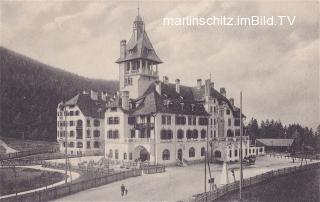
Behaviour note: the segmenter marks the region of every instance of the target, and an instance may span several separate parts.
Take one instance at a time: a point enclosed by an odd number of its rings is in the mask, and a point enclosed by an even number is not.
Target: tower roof
[[[161,59],[157,56],[157,55],[147,34],[144,29],[144,23],[142,20],[141,16],[138,14],[135,19],[134,24],[134,29],[130,39],[126,45],[125,55],[122,59],[121,56],[117,61],[116,59],[116,63],[120,63],[126,61],[136,59],[144,59],[152,61],[156,63],[162,63]]]

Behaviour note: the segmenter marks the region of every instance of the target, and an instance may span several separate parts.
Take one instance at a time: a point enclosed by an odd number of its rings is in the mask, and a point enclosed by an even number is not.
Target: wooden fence
[[[253,177],[247,178],[243,180],[243,188],[258,184],[262,182],[266,182],[270,180],[275,177],[280,176],[286,175],[292,173],[305,171],[320,168],[320,162],[316,163],[308,164],[301,166],[297,166],[291,167],[275,170],[270,171]],[[239,190],[239,185],[240,185],[239,181],[235,181],[237,182],[230,183],[219,188],[213,191],[199,194],[194,196],[190,201],[195,202],[213,201],[223,196],[228,193],[238,190]]]
[[[88,189],[111,183],[117,181],[132,177],[141,176],[142,173],[140,169],[136,169],[112,174],[107,176],[99,177],[85,181],[82,181],[75,183],[66,184],[46,189],[38,191],[10,197],[1,199],[0,202],[34,202],[47,201],[55,199],[75,193]]]
[[[141,169],[143,169],[143,173],[145,174],[149,174],[160,173],[165,172],[165,166],[163,165],[151,165],[149,166],[145,166]]]
[[[0,160],[7,160],[12,159],[25,157],[38,154],[49,153],[54,153],[60,150],[56,148],[49,148],[51,149],[45,148],[40,148],[38,149],[29,150],[25,151],[21,151],[13,153],[3,154],[0,155]]]

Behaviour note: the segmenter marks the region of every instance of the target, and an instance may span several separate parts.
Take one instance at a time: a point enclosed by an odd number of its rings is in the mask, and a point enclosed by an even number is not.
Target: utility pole
[[[242,91],[240,91],[240,174],[239,191],[239,201],[243,200],[242,199],[242,187],[243,175],[242,158],[242,140],[243,132],[242,128],[243,130],[242,115]]]

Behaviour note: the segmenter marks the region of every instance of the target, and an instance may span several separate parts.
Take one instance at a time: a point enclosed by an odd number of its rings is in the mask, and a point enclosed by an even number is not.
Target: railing
[[[149,138],[128,138],[127,137],[126,142],[133,142],[136,143],[134,142],[141,143],[150,143],[151,141],[151,139]]]
[[[125,179],[132,177],[141,176],[142,172],[140,169],[131,170],[117,173],[101,177],[97,177],[86,181],[82,181],[75,183],[65,184],[51,188],[34,192],[10,197],[1,199],[1,201],[6,202],[16,202],[14,201],[24,202],[28,201],[37,202],[53,200],[58,198],[72,194],[88,189],[96,187]]]
[[[135,123],[134,128],[137,129],[149,128],[152,129],[154,128],[154,123],[150,123],[146,122],[148,123]]]
[[[265,173],[258,175],[249,178],[243,179],[243,188],[258,184],[259,183],[264,182],[278,176],[280,176],[292,173],[305,171],[320,168],[320,162],[316,163],[308,164],[301,166],[297,166],[291,167],[275,170],[269,171]],[[196,202],[209,201],[213,201],[231,192],[235,191],[239,189],[239,181],[235,181],[235,182],[224,185],[222,187],[218,188],[213,191],[199,194],[193,196],[193,197],[190,201]]]
[[[152,165],[150,166],[146,166],[141,169],[143,169],[143,173],[145,174],[149,174],[160,173],[165,172],[165,166],[163,165]]]

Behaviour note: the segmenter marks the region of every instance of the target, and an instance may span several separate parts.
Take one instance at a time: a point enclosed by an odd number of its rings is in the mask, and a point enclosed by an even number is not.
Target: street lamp
[[[156,120],[157,112],[151,112],[151,117],[152,115],[154,122],[153,120],[154,124],[154,151],[155,165],[157,165],[157,144],[156,139],[157,141],[156,132]]]

